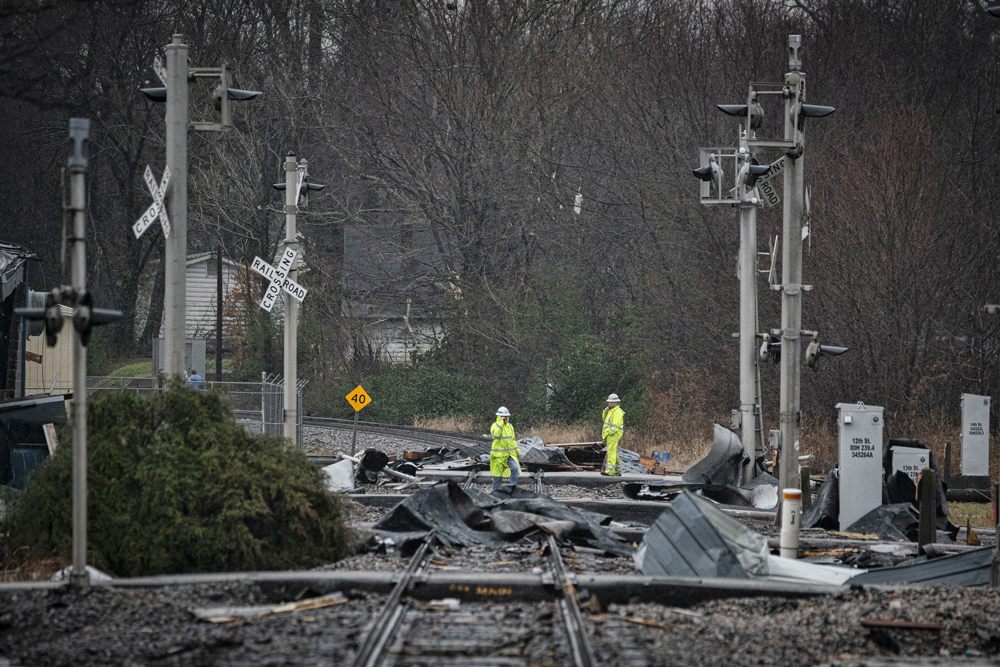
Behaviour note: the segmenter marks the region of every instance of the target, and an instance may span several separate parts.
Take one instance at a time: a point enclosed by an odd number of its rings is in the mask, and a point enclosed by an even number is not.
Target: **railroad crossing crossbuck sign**
[[[282,289],[289,293],[301,304],[307,294],[307,290],[296,282],[286,277],[294,262],[297,254],[292,248],[286,248],[276,268],[272,266],[259,257],[255,257],[251,269],[269,280],[270,284],[259,306],[269,313]]]
[[[165,238],[169,238],[170,224],[164,201],[170,177],[169,167],[165,168],[161,182],[157,184],[151,169],[147,164],[144,174],[144,180],[153,198],[153,203],[132,227],[134,234],[137,240],[158,217]]]
[[[358,412],[370,403],[370,398],[360,384],[359,386],[345,397],[352,407]]]

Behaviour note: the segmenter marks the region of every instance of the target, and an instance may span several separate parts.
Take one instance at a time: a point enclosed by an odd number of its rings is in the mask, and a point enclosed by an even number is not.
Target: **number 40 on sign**
[[[353,433],[352,437],[351,456],[355,455],[357,444],[358,416],[360,411],[370,403],[370,398],[361,385],[348,394],[345,398],[355,410],[355,416]]]
[[[346,396],[346,399],[354,409],[358,412],[370,403],[370,398],[365,391],[362,386],[359,385],[358,387]]]

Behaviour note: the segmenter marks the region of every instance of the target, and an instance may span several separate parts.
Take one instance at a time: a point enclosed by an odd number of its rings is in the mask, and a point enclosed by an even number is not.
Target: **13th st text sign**
[[[289,293],[301,304],[307,294],[307,290],[286,276],[293,265],[297,254],[293,249],[286,248],[276,268],[259,257],[255,257],[251,266],[252,270],[268,279],[270,283],[260,305],[265,310],[270,312],[277,298],[283,290]]]

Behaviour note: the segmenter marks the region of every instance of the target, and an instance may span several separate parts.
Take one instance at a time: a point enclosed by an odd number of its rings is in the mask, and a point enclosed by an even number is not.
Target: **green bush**
[[[118,577],[168,573],[305,568],[337,560],[349,553],[353,538],[345,523],[343,502],[324,488],[322,472],[282,439],[248,434],[235,420],[231,411],[216,392],[196,392],[175,379],[167,392],[141,396],[127,392],[109,392],[91,402],[88,409],[89,563]],[[0,528],[6,536],[7,554],[26,546],[36,557],[71,556],[72,439],[68,431],[60,438],[64,445],[29,478],[26,490]]]

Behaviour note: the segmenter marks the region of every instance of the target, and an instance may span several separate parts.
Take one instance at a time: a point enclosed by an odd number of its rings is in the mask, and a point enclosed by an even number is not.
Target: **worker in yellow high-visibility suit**
[[[496,413],[497,419],[491,427],[491,434],[493,438],[490,456],[490,467],[492,478],[492,490],[496,491],[500,487],[505,473],[509,471],[511,486],[516,486],[520,472],[519,461],[519,450],[515,437],[513,426],[509,423],[510,413],[506,407],[500,407]]]
[[[619,406],[620,400],[617,394],[612,393],[607,397],[608,406],[603,412],[602,438],[606,446],[606,454],[604,462],[604,469],[601,474],[611,476],[621,476],[621,466],[618,451],[618,444],[623,434],[623,421],[624,413]]]

